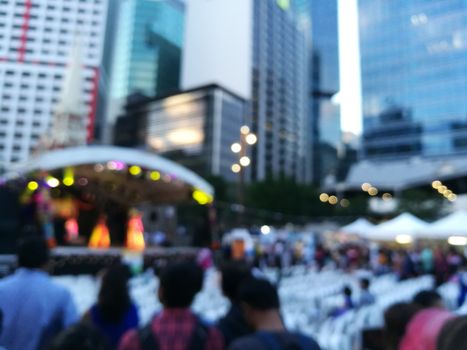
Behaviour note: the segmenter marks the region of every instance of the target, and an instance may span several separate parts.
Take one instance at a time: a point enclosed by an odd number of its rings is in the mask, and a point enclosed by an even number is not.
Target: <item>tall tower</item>
[[[77,31],[81,34],[82,68],[80,72],[82,79],[82,97],[89,137],[93,134],[98,95],[99,70],[102,58],[108,0],[69,0],[65,1],[49,0],[34,0],[12,1],[0,1],[0,161],[4,167],[8,167],[15,163],[26,161],[32,151],[36,149],[40,138],[50,128],[61,94],[71,52]]]

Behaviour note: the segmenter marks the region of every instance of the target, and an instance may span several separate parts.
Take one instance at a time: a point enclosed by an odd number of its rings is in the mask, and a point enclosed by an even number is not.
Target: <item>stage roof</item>
[[[67,171],[72,172],[73,181],[69,180],[69,185],[64,181],[59,186],[78,189],[96,196],[103,196],[120,203],[133,205],[144,202],[163,203],[172,203],[191,198],[194,191],[211,198],[214,196],[214,188],[202,178],[190,170],[172,161],[168,160],[150,152],[134,149],[111,146],[102,146],[92,145],[54,150],[31,157],[29,161],[19,166],[5,175],[5,181],[32,180],[39,180],[45,174],[55,177],[59,180],[64,179]]]

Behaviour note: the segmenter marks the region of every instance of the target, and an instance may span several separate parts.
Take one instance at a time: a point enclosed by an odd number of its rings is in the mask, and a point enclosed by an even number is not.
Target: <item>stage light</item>
[[[245,135],[249,134],[250,130],[251,129],[247,126],[245,125],[241,127],[240,132],[244,135]]]
[[[327,193],[323,193],[321,194],[320,194],[319,198],[321,202],[325,203],[326,202],[329,200],[329,195]]]
[[[27,186],[30,191],[34,191],[38,189],[39,188],[39,184],[35,181],[30,181]]]
[[[49,176],[46,181],[47,185],[52,188],[55,188],[59,186],[60,182],[59,180],[53,177]]]
[[[264,226],[261,226],[260,230],[263,235],[267,235],[271,232],[271,228],[267,225],[262,225]]]
[[[238,143],[234,143],[231,145],[231,149],[233,153],[238,153],[240,152],[242,148],[240,144]]]
[[[63,179],[63,183],[65,186],[69,186],[68,187],[73,185],[74,183],[74,179],[71,177],[66,177]]]
[[[459,246],[463,246],[467,245],[467,237],[459,236],[452,236],[448,238],[448,243],[451,245]]]
[[[129,173],[134,176],[136,176],[140,175],[142,171],[141,167],[137,166],[138,165],[134,165],[129,168]]]
[[[447,197],[449,201],[453,202],[457,200],[457,195],[455,194],[451,194]]]
[[[328,202],[332,205],[336,205],[338,202],[338,198],[335,196],[330,196],[328,201],[330,201]]]
[[[442,185],[441,181],[437,180],[436,180],[432,182],[432,186],[434,189],[438,189],[441,185],[442,187]]]
[[[378,191],[376,187],[370,187],[368,190],[368,194],[371,196],[376,196],[378,193]]]
[[[361,187],[363,191],[368,192],[368,190],[372,187],[370,183],[363,183]]]
[[[66,168],[65,167],[64,173],[63,184],[66,186],[72,186],[74,183],[74,169],[70,167]]]
[[[395,241],[400,244],[410,244],[412,241],[412,237],[409,235],[406,234],[396,235]]]
[[[195,190],[192,195],[193,199],[201,205],[205,205],[212,202],[213,201],[213,197],[210,195],[200,190]]]
[[[156,181],[160,180],[161,176],[161,174],[157,171],[152,171],[150,174],[150,176],[151,180]]]

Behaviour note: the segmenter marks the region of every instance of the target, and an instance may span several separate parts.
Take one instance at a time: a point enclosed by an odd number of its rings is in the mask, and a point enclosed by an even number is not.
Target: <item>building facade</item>
[[[144,96],[134,96],[127,105],[125,115],[117,119],[115,134],[115,144],[121,146],[143,148],[157,153],[175,161],[189,168],[202,176],[213,175],[218,175],[233,182],[239,176],[231,171],[232,164],[238,162],[237,155],[231,151],[231,145],[240,140],[240,129],[243,124],[247,114],[247,102],[237,95],[217,85],[210,85],[161,98],[150,99]]]
[[[188,0],[187,5],[187,37],[183,65],[182,88],[191,88],[197,85],[216,83],[229,89],[249,101],[250,111],[246,121],[258,138],[258,142],[252,149],[251,177],[253,181],[264,179],[269,176],[275,177],[284,176],[292,177],[300,181],[311,181],[311,152],[309,152],[308,83],[308,55],[306,33],[297,26],[289,1],[268,0],[264,1],[242,0],[235,1],[225,0],[214,1],[206,0]]]
[[[102,55],[107,9],[107,0],[91,0],[87,1],[75,0],[62,1],[48,0],[0,0],[0,163],[5,168],[14,163],[25,161],[36,147],[40,138],[49,129],[63,86],[66,67],[70,59],[70,51],[77,41],[81,42],[82,54],[83,104],[86,108],[85,112],[88,117],[88,138],[92,140],[98,95],[99,69]]]
[[[364,127],[363,138],[363,157],[370,159],[404,158],[416,156],[435,157],[467,153],[467,82],[465,75],[467,67],[467,32],[465,24],[467,20],[467,2],[460,0],[437,1],[369,0],[359,0],[359,19]]]
[[[181,59],[184,31],[184,4],[178,0],[165,0],[161,1],[147,0],[122,0],[120,4],[118,25],[114,45],[114,59],[112,75],[112,97],[125,99],[128,95],[138,92],[150,97],[156,97],[179,91]]]

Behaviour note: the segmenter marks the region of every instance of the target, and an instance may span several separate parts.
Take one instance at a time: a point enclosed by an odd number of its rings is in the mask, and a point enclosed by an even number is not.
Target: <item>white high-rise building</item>
[[[104,41],[108,0],[0,0],[0,163],[4,168],[14,163],[25,161],[36,147],[41,136],[50,129],[54,114],[60,110],[58,104],[63,92],[65,74],[72,55],[71,51],[78,38],[81,43],[82,60],[82,102],[86,109],[85,113],[88,117],[88,137],[92,139],[98,95],[99,69],[101,64]]]

